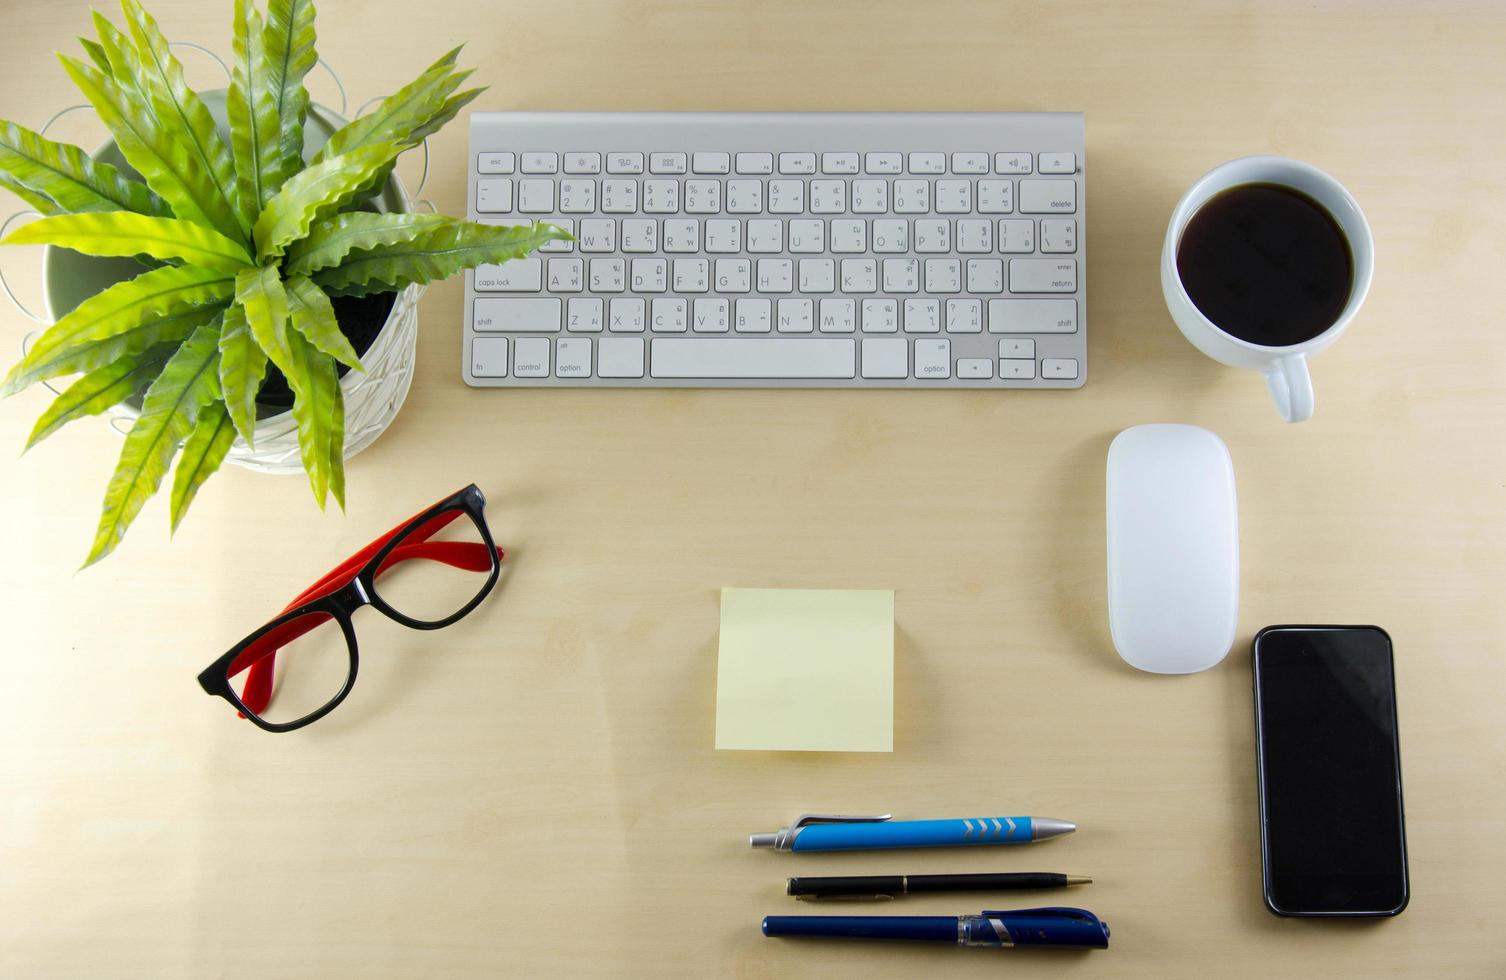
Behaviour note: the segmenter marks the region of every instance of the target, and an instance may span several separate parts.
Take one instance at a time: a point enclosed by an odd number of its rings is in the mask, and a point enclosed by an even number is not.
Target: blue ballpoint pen
[[[750,835],[750,847],[803,852],[1030,843],[1073,832],[1077,825],[1067,821],[1026,816],[894,821],[890,815],[872,816],[852,816],[805,814],[777,832]]]
[[[1088,910],[1069,907],[1052,907],[1009,911],[985,911],[978,915],[948,916],[765,916],[761,927],[766,937],[854,938],[945,942],[958,945],[1004,948],[1018,946],[1042,946],[1062,948],[1108,948],[1109,926]]]

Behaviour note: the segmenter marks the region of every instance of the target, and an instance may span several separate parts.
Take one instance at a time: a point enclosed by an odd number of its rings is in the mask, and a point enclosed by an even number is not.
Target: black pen
[[[787,880],[787,894],[803,900],[836,899],[882,900],[896,898],[905,894],[1059,888],[1092,882],[1089,877],[1050,873],[975,873],[967,874],[894,875],[819,877],[792,877]]]

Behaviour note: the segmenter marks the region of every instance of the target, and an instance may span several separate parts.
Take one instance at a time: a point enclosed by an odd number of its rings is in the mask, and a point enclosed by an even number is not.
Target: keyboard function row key
[[[1032,155],[1028,152],[1016,151],[998,152],[994,154],[994,173],[1002,175],[1023,175],[1032,173]]]
[[[1038,156],[1038,171],[1042,174],[1072,174],[1076,172],[1076,160],[1075,153],[1069,152],[1041,152]]]
[[[609,174],[641,174],[644,170],[644,156],[642,152],[630,151],[615,151],[607,153],[607,164],[606,169]]]
[[[685,174],[687,169],[687,155],[683,152],[655,152],[649,154],[649,172],[655,174]]]
[[[832,175],[850,175],[859,173],[859,155],[854,152],[828,152],[821,155],[821,167],[822,173]]]
[[[546,151],[522,152],[519,169],[523,174],[553,174],[558,172],[559,162],[559,154],[552,151]]]
[[[864,169],[866,173],[876,175],[899,174],[903,172],[903,154],[896,152],[867,152],[864,157]]]
[[[477,172],[481,174],[512,174],[515,170],[515,154],[511,152],[484,152],[477,155]]]
[[[731,164],[729,152],[702,151],[693,153],[692,162],[692,171],[697,174],[729,174]]]
[[[812,174],[816,173],[816,155],[811,152],[781,152],[778,156],[779,170],[781,174],[799,175]]]
[[[773,173],[773,154],[768,152],[738,152],[735,158],[736,170],[737,174],[752,175],[764,175]]]
[[[568,152],[564,154],[564,173],[569,174],[583,175],[600,173],[602,166],[601,152],[591,151],[589,152]]]

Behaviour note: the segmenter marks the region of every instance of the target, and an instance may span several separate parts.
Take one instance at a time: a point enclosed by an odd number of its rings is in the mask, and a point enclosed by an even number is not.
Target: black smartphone
[[[1376,626],[1276,626],[1261,629],[1253,641],[1253,660],[1264,898],[1269,910],[1282,916],[1394,916],[1406,907],[1409,895],[1392,646],[1389,635]]]

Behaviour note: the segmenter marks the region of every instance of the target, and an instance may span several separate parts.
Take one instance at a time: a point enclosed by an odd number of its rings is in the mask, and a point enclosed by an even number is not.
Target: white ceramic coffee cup
[[[1370,228],[1357,202],[1337,180],[1311,165],[1279,156],[1252,156],[1229,161],[1208,172],[1186,191],[1172,214],[1163,249],[1161,277],[1166,304],[1177,325],[1191,343],[1212,358],[1230,366],[1263,372],[1279,413],[1288,422],[1303,422],[1312,416],[1314,399],[1307,358],[1333,344],[1349,325],[1369,292],[1373,274],[1373,241]],[[1317,336],[1299,344],[1278,347],[1253,344],[1225,332],[1208,319],[1189,298],[1177,270],[1177,252],[1182,234],[1191,217],[1214,196],[1233,187],[1253,183],[1266,183],[1290,187],[1314,199],[1333,216],[1348,241],[1353,261],[1353,281],[1348,301],[1333,324]]]

